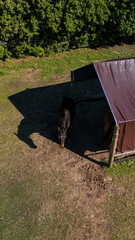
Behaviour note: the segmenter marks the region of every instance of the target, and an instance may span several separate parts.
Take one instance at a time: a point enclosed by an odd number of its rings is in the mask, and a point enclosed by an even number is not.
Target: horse
[[[105,116],[104,125],[104,134],[103,141],[104,145],[108,147],[109,148],[110,148],[113,135],[113,134],[115,123],[113,116],[110,109],[109,108],[106,112]]]
[[[74,98],[69,97],[65,97],[65,95],[62,100],[59,112],[59,118],[58,135],[58,139],[60,139],[60,146],[63,147],[64,147],[65,142],[66,138],[69,138],[70,136],[70,130],[73,118],[75,117],[75,103],[73,99]]]

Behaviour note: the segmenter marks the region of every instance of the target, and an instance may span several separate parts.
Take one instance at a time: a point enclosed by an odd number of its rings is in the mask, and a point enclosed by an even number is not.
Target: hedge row
[[[0,0],[0,42],[7,42],[5,46],[0,46],[0,58],[13,56],[18,57],[22,57],[27,55],[42,56],[58,49],[69,48],[74,45],[77,47],[88,43],[91,46],[109,41],[115,41],[116,38],[124,38],[127,36],[135,37],[135,0],[54,0]],[[60,42],[66,42],[66,43],[57,44]],[[66,41],[70,39],[70,42]]]

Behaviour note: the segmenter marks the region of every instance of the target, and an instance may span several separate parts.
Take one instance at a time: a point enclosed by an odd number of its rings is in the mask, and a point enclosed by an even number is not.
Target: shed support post
[[[116,151],[117,142],[119,133],[119,125],[116,125],[114,129],[112,140],[110,150],[109,157],[109,161],[108,162],[109,168],[111,168],[113,164],[115,151]]]

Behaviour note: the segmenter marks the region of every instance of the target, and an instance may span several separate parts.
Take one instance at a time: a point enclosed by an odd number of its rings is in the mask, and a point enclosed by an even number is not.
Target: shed
[[[131,154],[135,153],[135,58],[130,59],[125,59],[106,61],[100,62],[96,62],[75,70],[71,72],[71,82],[72,84],[76,82],[88,80],[98,78],[100,84],[105,96],[111,111],[115,121],[115,127],[110,150],[109,159],[109,166],[111,167],[113,163],[114,157],[123,154]]]

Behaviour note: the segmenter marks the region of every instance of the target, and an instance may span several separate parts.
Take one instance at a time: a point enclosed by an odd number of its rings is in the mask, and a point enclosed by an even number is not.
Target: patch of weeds
[[[133,160],[126,160],[123,162],[119,163],[115,163],[115,164],[116,165],[111,168],[106,168],[107,173],[115,177],[124,177],[128,176],[131,177],[135,175],[135,159],[131,159]]]

